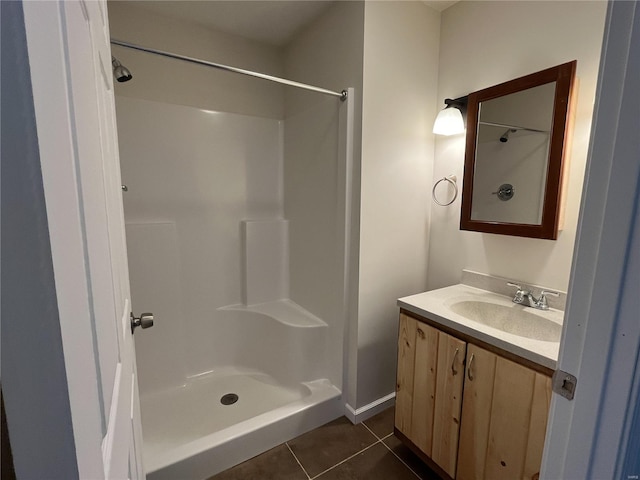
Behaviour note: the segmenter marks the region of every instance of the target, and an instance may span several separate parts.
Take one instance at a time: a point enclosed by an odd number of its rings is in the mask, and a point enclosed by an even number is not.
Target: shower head
[[[500,142],[504,143],[508,142],[510,134],[513,133],[514,133],[518,130],[514,129],[507,129],[500,138]]]
[[[116,80],[121,83],[126,82],[132,79],[132,75],[130,71],[119,62],[116,58],[112,56],[112,63],[113,73]]]

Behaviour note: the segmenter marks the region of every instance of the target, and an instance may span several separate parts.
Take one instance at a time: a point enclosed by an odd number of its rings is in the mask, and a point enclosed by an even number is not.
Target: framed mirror
[[[472,93],[468,96],[466,147],[460,229],[464,230],[556,240],[559,226],[564,158],[569,138],[569,124],[576,66],[576,61],[567,63]]]

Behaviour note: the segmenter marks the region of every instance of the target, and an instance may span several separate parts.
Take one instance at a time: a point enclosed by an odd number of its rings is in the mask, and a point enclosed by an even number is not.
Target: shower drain
[[[226,405],[231,405],[237,402],[239,398],[237,394],[233,393],[230,393],[223,395],[220,400],[221,404]]]

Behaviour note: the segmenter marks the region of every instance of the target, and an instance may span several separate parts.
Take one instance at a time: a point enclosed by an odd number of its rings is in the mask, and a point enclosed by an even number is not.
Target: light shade
[[[447,106],[446,108],[439,112],[434,124],[433,131],[434,134],[447,136],[461,133],[465,130],[463,118],[460,110],[454,106]]]

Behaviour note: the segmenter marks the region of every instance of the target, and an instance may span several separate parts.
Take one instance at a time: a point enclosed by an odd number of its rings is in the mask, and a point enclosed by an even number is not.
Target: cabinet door
[[[398,342],[398,358],[395,415],[395,427],[411,439],[412,410],[413,404],[414,378],[415,352],[416,331],[417,321],[403,314],[400,315]]]
[[[460,417],[466,343],[401,313],[398,346],[398,365],[395,426],[421,450],[451,476],[455,474]]]
[[[460,425],[460,419],[464,378],[464,363],[466,352],[466,343],[443,332],[438,332],[438,345],[436,383],[436,390],[433,420],[433,441],[431,453],[431,457],[450,477],[455,477]]]
[[[460,435],[458,469],[458,480],[484,479],[491,408],[493,393],[495,374],[496,355],[471,344],[468,347],[468,358],[462,410],[462,421]]]
[[[416,329],[416,340],[414,390],[414,401],[412,407],[412,426],[410,438],[416,446],[426,454],[431,456],[432,451],[434,419],[438,357],[438,344],[439,334],[438,330],[423,323],[418,322]]]
[[[473,345],[468,346],[467,379],[465,383],[458,461],[458,480],[506,478],[533,479],[539,472],[542,456],[551,391],[551,378]]]

